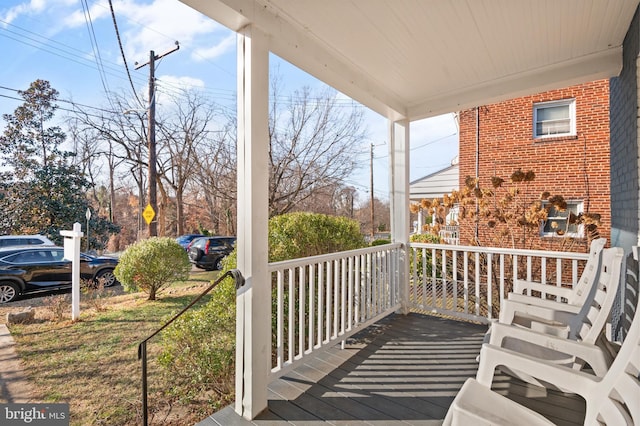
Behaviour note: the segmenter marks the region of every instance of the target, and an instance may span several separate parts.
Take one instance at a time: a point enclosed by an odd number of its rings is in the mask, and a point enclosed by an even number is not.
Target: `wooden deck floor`
[[[237,415],[230,406],[201,421],[198,426],[270,425],[315,425],[322,424],[345,425],[440,425],[451,402],[466,379],[475,376],[477,368],[476,359],[487,327],[414,313],[406,316],[394,315],[367,329],[348,341],[345,349],[334,347],[269,386],[268,410],[250,422]],[[551,413],[548,417],[557,424],[571,425],[584,409],[584,403],[574,398],[524,384],[504,375],[496,375],[493,388],[528,406],[536,405],[538,411]]]

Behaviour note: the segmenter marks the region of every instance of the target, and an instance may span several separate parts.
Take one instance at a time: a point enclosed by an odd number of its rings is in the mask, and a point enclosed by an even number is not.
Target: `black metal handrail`
[[[138,359],[142,361],[142,395],[143,425],[148,426],[148,421],[147,374],[147,342],[163,330],[200,300],[218,285],[221,281],[227,277],[232,277],[234,280],[236,289],[238,289],[244,285],[244,278],[238,269],[234,269],[228,271],[224,274],[216,279],[209,287],[193,300],[189,304],[153,333],[141,342],[138,347]]]

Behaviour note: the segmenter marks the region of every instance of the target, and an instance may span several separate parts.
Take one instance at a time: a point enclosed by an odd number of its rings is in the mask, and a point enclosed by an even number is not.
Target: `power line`
[[[96,64],[92,61],[88,59],[86,54],[72,47],[47,38],[42,37],[32,32],[0,20],[6,27],[0,26],[0,36],[34,48],[45,52],[63,59],[91,69],[96,69]],[[104,65],[105,61],[103,61],[103,69],[107,69],[106,73],[114,77],[122,79],[120,67],[116,64],[110,64]],[[8,25],[23,32],[9,30]],[[27,36],[22,33],[33,34],[37,37]],[[142,77],[140,85],[144,83]]]
[[[115,14],[112,3],[112,0],[109,0],[109,5],[113,23],[116,35],[117,41],[121,54],[125,68],[128,79],[132,89],[134,96],[140,105],[144,107],[144,104],[141,102],[135,89],[135,85],[133,83],[131,75],[126,58],[123,47]]]
[[[96,60],[97,69],[106,95],[110,103],[110,99],[108,95],[110,92],[106,78],[103,64],[94,29],[93,24],[90,13],[89,7],[86,0],[82,0],[82,4],[85,21],[89,35],[95,60]]]
[[[101,77],[104,81],[108,76],[126,80],[132,87],[139,103],[143,105],[136,93],[134,79],[140,84],[145,84],[142,77],[132,77],[122,50],[121,40],[117,41],[125,64],[125,76],[122,75],[121,67],[117,64],[108,62],[101,58],[98,51],[93,53],[95,62],[86,59],[86,54],[73,47],[45,37],[5,21],[0,20],[4,25],[1,29],[0,35],[17,42],[43,51],[61,58],[102,72]],[[210,94],[218,99],[223,99],[233,103],[237,102],[237,97],[234,89],[214,88],[200,86],[182,82],[181,84],[202,92]],[[283,104],[293,104],[305,101],[311,105],[327,102],[327,98],[319,96],[304,97],[293,95],[282,95],[274,97],[272,94],[271,99],[276,99]],[[334,106],[358,109],[367,108],[351,99],[330,98]],[[214,63],[210,62],[225,72],[231,75],[229,71]],[[180,87],[164,81],[165,86]],[[11,27],[19,31],[7,29]],[[116,31],[119,39],[119,30]]]
[[[168,35],[154,28],[149,27],[142,22],[138,21],[127,16],[124,18],[129,22],[146,29],[169,40],[172,42],[178,37]],[[204,56],[200,55],[194,52],[193,55],[198,57],[215,67],[229,75],[234,77],[237,75],[222,67],[217,63]],[[189,49],[188,44],[181,43],[181,49]],[[96,3],[96,6],[100,7],[104,7],[102,4]],[[235,33],[231,35],[235,37]]]
[[[410,151],[413,151],[428,146],[445,139],[449,138],[458,134],[459,133],[455,132],[454,133],[444,136],[428,142],[422,145],[410,148]]]
[[[76,102],[71,100],[58,98],[56,101],[57,102],[69,104],[75,108],[80,107],[92,109],[96,111],[102,112],[110,114],[118,114],[122,111],[110,110],[106,109]],[[4,95],[0,94],[0,97],[19,101],[24,102],[23,98]],[[4,86],[0,86],[0,89],[5,90],[12,91],[17,93],[21,91],[20,90]],[[77,112],[77,110],[70,109],[57,106],[57,109],[70,112]],[[100,118],[100,116],[93,114],[86,114],[91,116]]]

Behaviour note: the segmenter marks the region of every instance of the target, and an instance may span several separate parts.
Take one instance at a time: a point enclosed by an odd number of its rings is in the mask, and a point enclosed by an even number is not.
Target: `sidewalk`
[[[0,403],[21,403],[32,402],[33,389],[31,383],[29,383],[23,370],[19,359],[14,347],[15,343],[8,329],[5,324],[0,324]]]

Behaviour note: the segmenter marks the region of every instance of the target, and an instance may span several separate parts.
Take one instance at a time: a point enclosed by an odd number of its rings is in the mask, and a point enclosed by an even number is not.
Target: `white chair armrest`
[[[564,391],[578,394],[582,396],[593,394],[593,390],[601,378],[587,373],[551,363],[517,352],[484,343],[480,353],[480,363],[476,379],[481,384],[487,387],[491,386],[495,370],[500,365],[516,371],[521,371],[538,379],[556,386]]]
[[[554,300],[542,299],[538,297],[525,295],[510,292],[507,299],[519,303],[528,304],[546,307],[550,309],[562,310],[563,311],[573,313],[575,314],[579,312],[582,307],[581,305],[575,305],[570,303],[558,302]]]
[[[541,415],[493,391],[470,378],[464,384],[451,405],[443,423],[444,426],[457,425],[463,426],[474,425],[500,425],[509,426],[517,424],[525,424],[535,426],[554,424]]]
[[[528,290],[529,294],[533,291],[537,291],[542,293],[554,295],[554,296],[566,298],[567,300],[571,300],[574,294],[574,290],[572,288],[560,287],[554,285],[546,284],[542,284],[537,282],[522,280],[517,280],[514,285],[514,293],[523,294],[525,290]]]
[[[555,325],[568,326],[576,314],[562,310],[554,309],[549,307],[524,303],[520,303],[514,300],[504,300],[501,308],[503,311],[500,316],[500,322],[507,323],[511,323],[516,322],[516,316],[525,317],[531,321],[543,322],[547,324]]]
[[[545,347],[552,347],[553,343],[551,342],[559,342],[567,340],[569,332],[568,327],[563,328],[565,334],[559,337],[556,335],[550,335],[545,333],[541,333],[530,329],[519,327],[515,325],[505,324],[497,322],[493,322],[489,331],[490,336],[488,343],[498,346],[503,346],[503,342],[506,337],[522,340],[526,342]],[[559,345],[560,343],[555,343]]]

